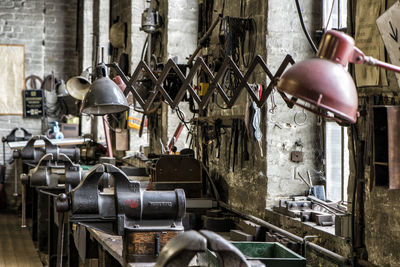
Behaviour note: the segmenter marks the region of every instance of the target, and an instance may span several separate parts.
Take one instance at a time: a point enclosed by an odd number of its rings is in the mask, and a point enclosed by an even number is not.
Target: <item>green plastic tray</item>
[[[301,256],[278,243],[274,242],[230,242],[235,246],[245,255],[247,259],[252,260],[258,260],[265,264],[268,267],[306,267],[306,259]]]

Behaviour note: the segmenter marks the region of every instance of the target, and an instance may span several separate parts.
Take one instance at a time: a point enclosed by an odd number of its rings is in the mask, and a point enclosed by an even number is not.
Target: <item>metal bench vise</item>
[[[62,153],[56,153],[56,155],[50,153],[43,156],[40,160],[36,167],[30,170],[28,174],[21,174],[21,183],[28,184],[32,187],[51,188],[56,188],[60,185],[65,185],[67,191],[69,191],[80,183],[84,173],[81,169],[79,164],[73,163],[71,159],[66,155]]]
[[[24,161],[32,163],[38,163],[43,156],[47,154],[52,154],[57,157],[57,155],[61,153],[67,156],[74,162],[78,162],[80,158],[80,150],[78,147],[70,148],[59,148],[59,146],[52,143],[46,136],[42,136],[38,135],[31,138],[27,143],[23,149],[14,150],[13,155],[13,159],[21,159]],[[45,145],[42,147],[35,147],[34,145],[37,140],[43,140]]]
[[[127,262],[154,261],[165,244],[183,230],[182,219],[185,213],[186,200],[184,191],[178,188],[173,191],[148,191],[140,188],[140,182],[131,180],[119,169],[111,164],[103,163],[95,166],[87,173],[79,185],[67,194],[60,194],[56,203],[57,211],[62,212],[70,211],[69,222],[78,223],[110,234],[123,235],[123,259]]]

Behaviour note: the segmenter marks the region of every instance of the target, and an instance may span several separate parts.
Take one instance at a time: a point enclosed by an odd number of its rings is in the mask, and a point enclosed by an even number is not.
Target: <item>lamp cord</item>
[[[299,1],[297,0],[295,0],[296,6],[298,13],[301,25],[304,33],[307,38],[308,41],[314,52],[317,53],[318,50],[317,50],[316,46],[311,38],[307,29],[305,25],[304,20],[300,6]]]

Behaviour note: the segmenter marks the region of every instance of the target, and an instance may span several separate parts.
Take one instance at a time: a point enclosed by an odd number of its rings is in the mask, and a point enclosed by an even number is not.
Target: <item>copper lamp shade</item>
[[[319,115],[329,118],[334,119],[339,122],[350,123],[355,123],[357,116],[358,99],[355,84],[350,75],[345,68],[353,55],[354,44],[354,40],[350,37],[340,32],[332,31],[328,31],[321,42],[316,58],[304,60],[296,64],[283,74],[277,85],[278,90],[291,95],[310,104],[310,106],[302,104],[295,100],[293,102]],[[326,112],[330,112],[334,115],[332,117]]]
[[[96,73],[97,79],[91,84],[90,88],[83,101],[82,109],[82,113],[96,115],[104,115],[108,114],[121,112],[130,108],[125,97],[123,93],[119,87],[108,77],[107,69],[105,65],[101,63],[96,68]]]
[[[308,103],[315,107],[304,106],[298,102],[294,103],[302,106],[313,112],[323,116],[328,117],[323,110],[328,111],[333,113],[337,119],[352,123],[356,123],[358,102],[357,92],[352,78],[342,65],[323,59],[315,58],[302,61],[296,64],[283,74],[277,85],[278,89]]]

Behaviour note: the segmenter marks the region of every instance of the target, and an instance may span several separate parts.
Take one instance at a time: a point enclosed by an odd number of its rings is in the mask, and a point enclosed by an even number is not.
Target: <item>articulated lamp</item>
[[[122,91],[108,76],[107,68],[103,62],[97,65],[95,72],[95,76],[96,78],[85,95],[83,100],[82,107],[82,113],[86,114],[99,116],[104,115],[121,112],[129,109],[128,103]],[[106,116],[103,116],[103,123],[107,146],[108,154],[109,157],[113,157],[111,141],[110,137],[108,124]]]
[[[300,62],[294,65],[282,75],[276,86],[279,91],[292,95],[292,99],[285,96],[287,100],[325,118],[332,119],[340,123],[355,123],[358,115],[357,109],[358,105],[358,100],[356,88],[352,78],[345,68],[349,62],[357,64],[363,63],[369,65],[376,66],[391,70],[396,72],[400,72],[400,67],[395,66],[364,55],[364,53],[355,47],[353,38],[341,32],[333,30],[329,30],[325,34],[320,44],[316,58],[308,59]],[[299,99],[307,103],[299,102]]]
[[[103,62],[97,65],[95,72],[96,79],[91,85],[89,90],[85,96],[83,100],[82,109],[82,113],[94,115],[103,115],[122,112],[122,111],[126,111],[129,107],[128,103],[122,91],[108,76],[107,68]]]

